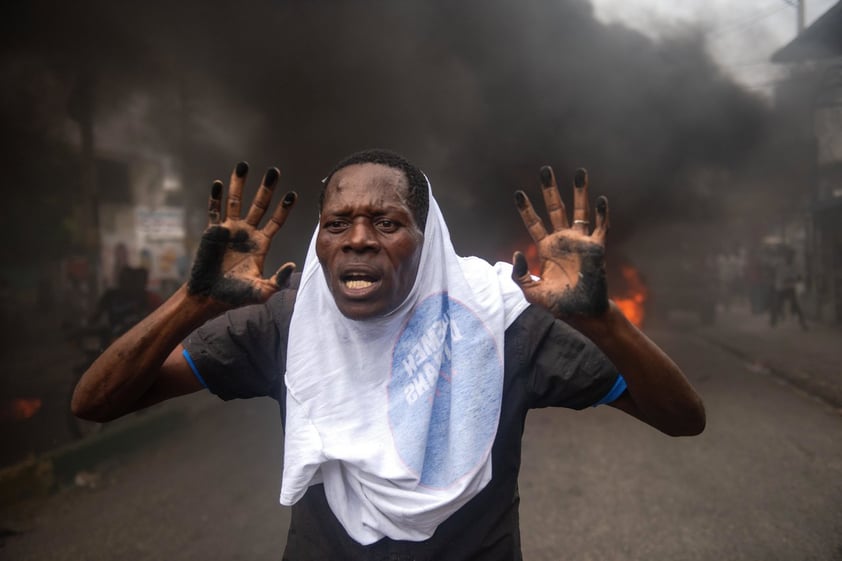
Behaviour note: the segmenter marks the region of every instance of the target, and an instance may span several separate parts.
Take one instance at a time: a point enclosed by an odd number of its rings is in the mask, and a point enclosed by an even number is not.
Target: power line
[[[746,29],[755,25],[761,21],[786,9],[787,6],[779,6],[776,7],[761,13],[756,14],[750,18],[737,22],[733,25],[722,28],[711,34],[711,37],[719,37],[729,33]],[[787,0],[783,1],[788,4]]]
[[[774,66],[774,63],[767,59],[764,60],[737,62],[730,63],[722,62],[717,63],[722,67],[725,68],[742,68],[767,65],[770,66]]]

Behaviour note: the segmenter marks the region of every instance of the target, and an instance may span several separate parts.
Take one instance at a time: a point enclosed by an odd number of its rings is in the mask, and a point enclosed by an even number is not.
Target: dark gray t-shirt
[[[521,440],[528,409],[555,406],[577,409],[612,401],[624,391],[625,383],[612,364],[591,341],[541,308],[530,305],[505,332],[503,399],[499,424],[492,451],[492,479],[486,488],[439,526],[432,538],[422,542],[397,541],[385,538],[370,546],[361,546],[347,535],[329,508],[321,485],[313,485],[292,509],[292,519],[283,559],[288,561],[363,560],[515,560],[521,560],[518,514],[519,499],[517,485],[521,454]],[[268,396],[279,401],[282,423],[285,416],[285,388],[283,379],[288,329],[296,293],[295,289],[286,289],[273,296],[267,303],[233,310],[201,327],[184,342],[187,358],[200,380],[214,393],[224,400]]]

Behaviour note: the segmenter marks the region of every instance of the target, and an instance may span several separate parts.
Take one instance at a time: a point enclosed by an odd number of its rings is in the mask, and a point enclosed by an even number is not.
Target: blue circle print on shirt
[[[391,378],[388,385],[389,401],[389,416],[394,444],[402,461],[419,479],[421,485],[433,488],[446,488],[478,468],[489,452],[495,436],[499,417],[503,371],[502,359],[493,337],[481,320],[464,305],[442,292],[430,296],[419,303],[398,337],[393,353]]]

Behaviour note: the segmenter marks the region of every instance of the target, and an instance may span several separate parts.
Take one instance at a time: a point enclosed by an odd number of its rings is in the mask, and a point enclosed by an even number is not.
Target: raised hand
[[[207,296],[219,302],[232,306],[240,306],[264,301],[285,285],[295,268],[292,262],[285,263],[271,278],[262,278],[264,260],[274,236],[284,224],[290,210],[297,200],[297,194],[291,191],[286,194],[264,226],[259,228],[259,224],[270,204],[274,188],[279,178],[278,168],[268,169],[246,217],[240,219],[243,188],[248,171],[248,164],[240,161],[231,174],[224,221],[222,217],[223,197],[223,183],[217,180],[213,183],[208,206],[209,224],[202,236],[188,284],[188,292],[192,295]]]
[[[597,199],[595,229],[590,233],[590,212],[588,196],[588,176],[584,169],[577,170],[574,180],[574,202],[573,223],[569,226],[565,206],[560,196],[552,168],[546,165],[541,171],[542,192],[553,230],[549,233],[524,192],[516,191],[515,198],[521,217],[537,247],[541,265],[541,276],[536,279],[529,273],[527,261],[522,252],[515,252],[513,278],[519,285],[530,303],[541,305],[559,318],[596,317],[603,315],[609,308],[605,271],[605,237],[608,226],[608,200],[603,195]]]

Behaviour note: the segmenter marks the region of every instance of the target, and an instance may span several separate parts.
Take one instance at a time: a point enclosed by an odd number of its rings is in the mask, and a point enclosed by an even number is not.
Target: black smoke
[[[58,3],[35,0],[7,3],[2,25],[3,68],[27,57],[57,86],[34,95],[64,103],[68,113],[80,81],[89,80],[96,90],[97,119],[118,119],[137,95],[146,95],[145,132],[136,142],[178,156],[189,188],[188,204],[202,208],[212,179],[227,176],[236,160],[249,159],[254,170],[277,164],[282,170],[281,188],[292,185],[302,196],[286,234],[296,242],[283,253],[299,262],[315,216],[319,180],[341,156],[368,147],[384,147],[399,151],[426,170],[448,218],[459,251],[504,259],[525,237],[512,201],[513,190],[523,188],[537,198],[538,168],[549,163],[564,180],[580,165],[589,168],[594,194],[608,194],[614,215],[614,240],[629,238],[636,230],[661,220],[705,220],[721,212],[721,201],[699,182],[699,173],[712,169],[737,174],[768,132],[769,112],[759,100],[733,83],[706,54],[703,34],[690,32],[657,42],[623,26],[600,24],[586,0],[356,1],[166,1],[126,2],[91,0]],[[4,169],[13,156],[22,168],[18,181],[41,189],[24,172],[52,148],[33,141],[26,156],[4,150]],[[18,111],[3,110],[3,120],[25,130]],[[76,181],[68,177],[52,191],[69,196]],[[51,120],[60,120],[63,109],[52,105]],[[14,138],[4,132],[3,147],[14,145]],[[23,85],[4,80],[4,89]]]

